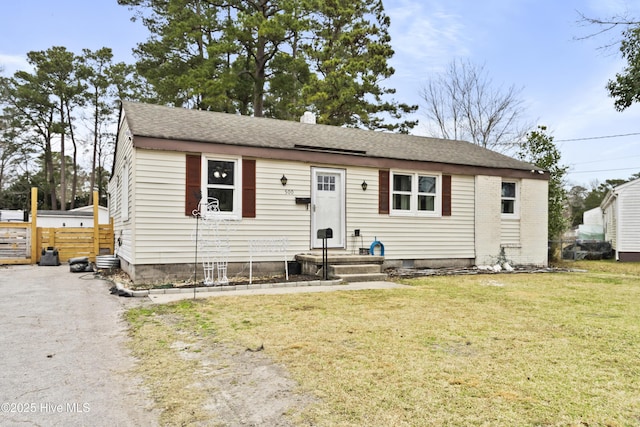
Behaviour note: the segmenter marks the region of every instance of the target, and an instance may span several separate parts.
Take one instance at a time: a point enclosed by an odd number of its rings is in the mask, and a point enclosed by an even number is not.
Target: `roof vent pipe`
[[[315,114],[309,111],[306,111],[300,119],[300,122],[303,123],[312,124],[316,124],[316,118]]]

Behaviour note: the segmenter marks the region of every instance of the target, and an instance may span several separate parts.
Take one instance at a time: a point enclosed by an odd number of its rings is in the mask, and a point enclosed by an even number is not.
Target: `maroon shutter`
[[[379,170],[379,183],[378,181],[379,189],[379,214],[389,214],[389,170]]]
[[[189,216],[193,216],[193,211],[197,209],[201,198],[201,155],[196,155],[186,154],[186,177],[185,200],[185,215]]]
[[[242,218],[256,218],[256,160],[243,159],[242,164]]]
[[[451,216],[452,212],[451,211],[451,175],[442,175],[442,216]]]

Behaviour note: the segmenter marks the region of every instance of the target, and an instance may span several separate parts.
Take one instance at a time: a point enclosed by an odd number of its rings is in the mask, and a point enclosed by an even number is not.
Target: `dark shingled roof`
[[[323,150],[365,155],[371,157],[434,162],[461,165],[522,170],[541,170],[532,165],[464,141],[450,140],[418,136],[297,122],[171,107],[124,101],[122,103],[126,120],[133,135],[172,140],[180,140],[294,150],[312,147]]]

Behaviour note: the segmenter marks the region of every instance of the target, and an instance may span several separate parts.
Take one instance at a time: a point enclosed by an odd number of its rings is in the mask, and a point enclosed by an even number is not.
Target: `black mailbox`
[[[311,198],[309,197],[296,197],[295,199],[295,203],[298,204],[307,204],[307,205],[311,203]]]
[[[331,239],[333,236],[333,231],[330,227],[325,229],[317,229],[317,238],[322,240],[323,248],[322,246],[323,269],[322,267],[323,275],[323,279],[326,280],[328,279],[328,262],[327,239]]]
[[[317,238],[320,239],[328,239],[333,238],[333,232],[331,228],[327,228],[325,229],[319,229],[317,232]]]

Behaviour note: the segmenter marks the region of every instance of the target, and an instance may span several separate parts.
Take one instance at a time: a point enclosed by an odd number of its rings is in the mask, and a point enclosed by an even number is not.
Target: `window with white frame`
[[[434,176],[424,176],[418,175],[418,206],[417,204],[418,211],[425,212],[435,212],[436,208],[435,202],[437,195],[437,178]]]
[[[518,196],[518,187],[516,182],[503,181],[501,189],[501,214],[508,216],[514,216],[517,214]]]
[[[241,191],[239,187],[239,162],[235,159],[221,159],[207,158],[203,156],[203,171],[207,171],[202,174],[204,180],[203,185],[206,189],[205,193],[209,202],[213,199],[218,200],[220,212],[232,215],[240,215],[240,201],[239,199]]]
[[[391,207],[392,213],[398,214],[415,215],[438,215],[440,212],[439,206],[440,194],[440,182],[439,175],[431,175],[414,173],[392,172],[391,176],[392,186]]]

